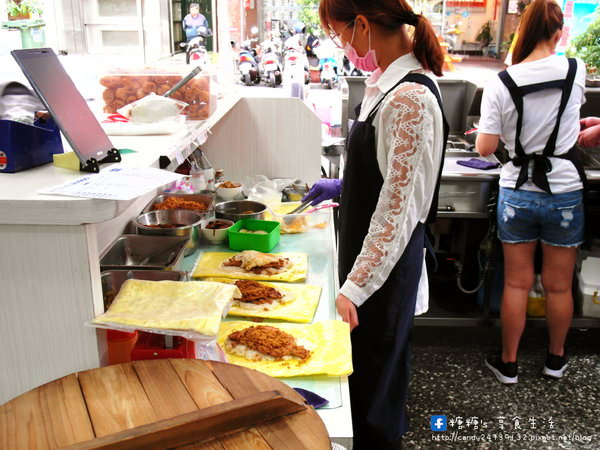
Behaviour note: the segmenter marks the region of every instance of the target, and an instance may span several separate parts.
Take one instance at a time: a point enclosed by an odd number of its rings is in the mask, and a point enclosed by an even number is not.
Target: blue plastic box
[[[53,153],[63,153],[60,131],[51,118],[44,121],[37,119],[33,126],[10,120],[0,120],[0,172],[7,173],[14,173],[53,161]]]

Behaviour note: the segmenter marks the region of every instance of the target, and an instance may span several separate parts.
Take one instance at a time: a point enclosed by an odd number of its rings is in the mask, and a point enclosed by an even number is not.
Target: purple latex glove
[[[311,199],[311,205],[316,205],[325,200],[329,200],[338,196],[341,194],[343,183],[343,179],[334,179],[322,178],[315,182],[307,194],[303,197],[302,202],[306,201],[307,199]]]

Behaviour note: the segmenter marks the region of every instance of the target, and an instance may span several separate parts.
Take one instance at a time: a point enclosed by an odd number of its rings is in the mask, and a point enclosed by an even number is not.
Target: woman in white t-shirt
[[[502,167],[497,215],[498,235],[503,244],[504,262],[504,289],[501,308],[502,352],[487,357],[486,364],[502,384],[516,383],[518,379],[517,354],[520,339],[525,326],[528,293],[534,282],[534,255],[539,240],[543,250],[542,283],[546,298],[546,314],[549,331],[549,348],[542,374],[559,379],[568,365],[564,345],[571,322],[573,307],[571,287],[577,248],[584,240],[583,185],[585,174],[574,152],[579,130],[579,109],[584,100],[585,68],[581,61],[553,54],[561,35],[563,23],[563,13],[555,0],[534,0],[525,11],[518,31],[519,35],[513,54],[513,66],[502,72],[486,86],[482,100],[477,150],[484,156],[494,152],[501,138],[512,160]]]

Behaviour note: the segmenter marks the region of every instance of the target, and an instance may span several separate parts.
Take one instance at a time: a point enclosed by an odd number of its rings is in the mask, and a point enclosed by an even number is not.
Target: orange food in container
[[[186,75],[183,70],[162,69],[158,68],[145,67],[136,69],[114,69],[100,78],[99,82],[103,87],[102,98],[104,102],[103,112],[110,114],[116,113],[119,108],[138,100],[152,93],[162,95],[170,89]],[[171,98],[182,101],[188,104],[184,111],[189,120],[205,120],[216,110],[216,95],[211,93],[216,90],[212,86],[214,75],[202,72],[171,95]]]

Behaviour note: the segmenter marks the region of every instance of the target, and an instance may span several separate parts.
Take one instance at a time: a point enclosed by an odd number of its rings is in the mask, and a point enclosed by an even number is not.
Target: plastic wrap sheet
[[[178,281],[151,281],[131,279],[125,282],[107,312],[93,319],[90,324],[105,327],[115,327],[139,329],[159,333],[170,330],[166,334],[176,334],[191,338],[204,338],[216,336],[222,319],[226,314],[234,298],[240,298],[241,294],[237,286],[220,283],[203,281],[182,282]]]
[[[309,325],[304,324],[271,323],[267,325],[276,327],[292,335],[298,339],[308,341],[314,345],[311,356],[305,361],[290,360],[274,361],[258,361],[250,360],[238,355],[233,355],[225,351],[228,362],[257,370],[274,377],[290,377],[322,374],[332,376],[340,376],[352,374],[352,366],[350,332],[348,324],[342,321],[330,320]],[[222,322],[218,338],[218,343],[224,350],[227,337],[232,332],[256,325],[252,323],[240,321]]]

